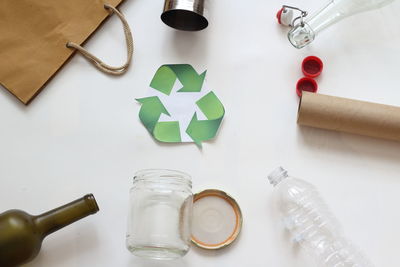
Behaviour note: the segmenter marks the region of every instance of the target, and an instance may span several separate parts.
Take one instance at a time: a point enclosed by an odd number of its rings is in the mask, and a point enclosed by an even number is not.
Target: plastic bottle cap
[[[225,192],[214,189],[208,189],[194,195],[192,233],[192,242],[196,245],[201,248],[213,250],[214,249],[219,249],[227,246],[236,240],[242,228],[242,214],[239,206],[235,200]]]
[[[315,56],[309,56],[305,58],[304,59],[302,63],[302,70],[303,74],[307,77],[314,78],[318,76],[322,73],[323,67],[323,63],[321,59]]]
[[[318,86],[317,82],[313,79],[308,77],[304,77],[299,80],[298,81],[296,87],[296,92],[299,97],[303,96],[302,95],[302,91],[306,91],[313,92],[313,93],[317,92]]]

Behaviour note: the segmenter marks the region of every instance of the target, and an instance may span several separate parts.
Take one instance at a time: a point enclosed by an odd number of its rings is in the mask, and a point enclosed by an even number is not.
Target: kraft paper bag
[[[122,74],[129,64],[132,54],[133,46],[129,28],[126,21],[121,13],[116,8],[123,0],[27,0],[0,0],[0,84],[25,104],[29,103],[72,55],[78,50],[98,68],[103,71],[112,74]],[[112,67],[107,65],[80,46],[101,24],[105,19],[113,13],[119,16],[123,23],[128,49],[128,62],[121,67]]]

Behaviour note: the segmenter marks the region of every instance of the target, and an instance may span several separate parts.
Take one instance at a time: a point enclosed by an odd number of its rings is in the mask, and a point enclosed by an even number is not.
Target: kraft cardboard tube
[[[356,134],[392,140],[400,141],[400,107],[386,105],[349,99],[307,92],[305,91],[302,95],[299,106],[298,113],[298,124],[307,126]]]

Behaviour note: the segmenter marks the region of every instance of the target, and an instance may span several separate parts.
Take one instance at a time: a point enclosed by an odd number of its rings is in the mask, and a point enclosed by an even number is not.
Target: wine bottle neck
[[[35,217],[35,224],[39,232],[41,232],[44,237],[60,229],[85,217],[92,214],[96,213],[99,209],[96,202],[94,195],[90,194],[83,197],[65,205],[47,212]]]

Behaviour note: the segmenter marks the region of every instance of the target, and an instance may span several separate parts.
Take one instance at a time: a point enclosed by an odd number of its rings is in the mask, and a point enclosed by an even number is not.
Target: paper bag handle
[[[123,25],[125,36],[127,48],[127,59],[125,64],[119,67],[114,67],[107,64],[78,44],[73,42],[69,42],[65,45],[69,48],[73,48],[80,52],[81,54],[89,60],[100,70],[105,73],[115,75],[120,75],[126,72],[130,64],[133,54],[134,47],[132,34],[129,26],[123,14],[114,7],[108,4],[104,4],[104,9],[110,9],[111,13],[115,13],[120,19]]]

